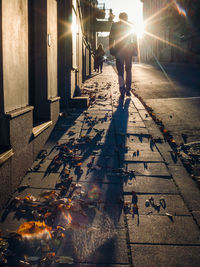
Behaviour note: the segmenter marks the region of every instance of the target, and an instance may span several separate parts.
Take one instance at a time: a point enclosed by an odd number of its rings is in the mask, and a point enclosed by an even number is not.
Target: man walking
[[[132,75],[131,71],[132,67],[132,56],[136,56],[137,54],[137,39],[135,35],[133,33],[133,29],[132,25],[128,20],[128,15],[125,13],[120,13],[119,18],[119,22],[113,23],[111,29],[109,39],[109,44],[110,54],[116,57],[116,68],[117,68],[119,84],[121,96],[123,98],[126,92],[126,96],[130,96],[131,85],[132,79]],[[126,75],[126,83],[124,80],[124,67],[125,65]]]

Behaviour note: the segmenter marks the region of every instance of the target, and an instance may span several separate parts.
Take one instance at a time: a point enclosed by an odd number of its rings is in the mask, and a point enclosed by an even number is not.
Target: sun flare
[[[143,38],[145,30],[145,26],[143,21],[138,22],[140,21],[138,21],[133,27],[133,32],[136,34],[139,39]]]

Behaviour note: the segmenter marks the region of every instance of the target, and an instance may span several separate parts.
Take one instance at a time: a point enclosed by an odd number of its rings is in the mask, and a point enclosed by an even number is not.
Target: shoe
[[[130,97],[131,95],[131,93],[129,89],[126,93],[127,94],[125,95]]]

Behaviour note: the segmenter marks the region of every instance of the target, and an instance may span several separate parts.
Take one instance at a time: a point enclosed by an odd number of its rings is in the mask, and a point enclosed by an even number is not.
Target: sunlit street
[[[199,266],[200,260],[200,50],[200,2],[196,0],[21,0],[0,0],[0,267],[150,267]]]

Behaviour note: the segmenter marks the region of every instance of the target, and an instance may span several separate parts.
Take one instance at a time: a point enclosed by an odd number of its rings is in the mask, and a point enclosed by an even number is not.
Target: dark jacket
[[[98,48],[95,52],[95,57],[97,62],[99,63],[103,62],[105,53],[104,49],[102,49]]]
[[[127,22],[118,21],[120,22],[113,23],[111,29],[109,37],[109,46],[111,55],[118,56],[116,55],[125,54],[129,54],[132,56],[137,54],[137,39],[135,34],[133,34],[132,28],[132,24],[129,22],[125,23]]]

